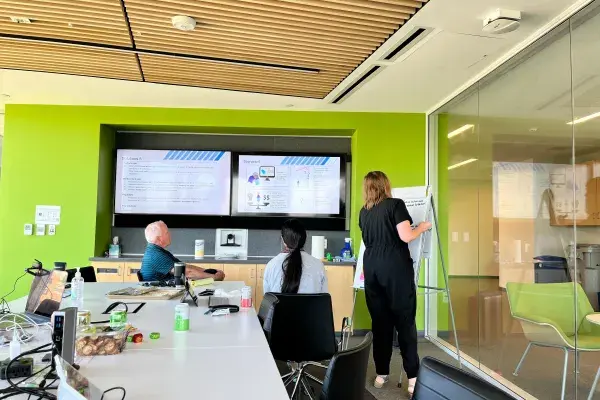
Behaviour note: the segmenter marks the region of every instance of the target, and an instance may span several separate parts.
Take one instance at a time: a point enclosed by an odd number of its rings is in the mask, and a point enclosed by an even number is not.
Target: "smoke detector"
[[[11,16],[10,19],[13,23],[27,24],[31,24],[31,19],[27,18],[28,17],[15,16]]]
[[[188,16],[184,16],[178,15],[180,16],[176,16],[172,17],[172,23],[173,27],[179,30],[186,31],[190,31],[194,30],[196,26],[196,22],[194,18]]]
[[[483,32],[490,34],[502,34],[514,31],[520,27],[521,12],[512,10],[497,9],[486,17],[483,21]]]

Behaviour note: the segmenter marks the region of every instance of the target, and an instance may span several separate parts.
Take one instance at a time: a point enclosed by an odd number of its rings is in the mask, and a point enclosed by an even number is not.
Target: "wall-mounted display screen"
[[[206,215],[230,215],[231,168],[231,153],[224,151],[164,150],[126,150],[122,149],[117,151],[115,195],[115,213],[119,214]]]
[[[342,161],[341,157],[312,155],[239,155],[234,165],[237,180],[234,186],[234,194],[233,215],[240,215],[259,214],[313,216],[339,216],[342,212],[345,191],[341,165]]]

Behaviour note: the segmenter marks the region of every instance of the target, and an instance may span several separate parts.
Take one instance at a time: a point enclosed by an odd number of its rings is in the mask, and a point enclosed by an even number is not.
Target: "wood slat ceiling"
[[[135,54],[98,49],[91,49],[47,43],[34,43],[0,38],[0,68],[49,72],[138,81],[142,81]]]
[[[124,16],[120,0],[0,0],[0,33],[68,40],[82,41],[120,46],[132,46],[127,23]],[[32,24],[19,24],[11,22],[10,16],[31,18]]]
[[[79,0],[0,0],[0,52],[0,68],[28,69],[162,83],[316,98],[324,97],[423,6],[427,0]],[[171,16],[184,15],[195,18],[198,27],[193,31],[185,32],[174,29],[171,24]],[[62,41],[58,43],[23,42],[22,38],[41,38]],[[11,16],[31,18],[32,24],[18,24],[10,21]],[[88,47],[76,47],[70,41],[87,43]],[[179,54],[188,58],[176,58]]]
[[[335,81],[335,77],[307,72],[285,70],[243,65],[223,64],[198,60],[183,60],[178,58],[141,54],[140,59],[146,81],[151,82],[198,86],[203,87],[294,96],[322,98],[327,94],[327,88]]]

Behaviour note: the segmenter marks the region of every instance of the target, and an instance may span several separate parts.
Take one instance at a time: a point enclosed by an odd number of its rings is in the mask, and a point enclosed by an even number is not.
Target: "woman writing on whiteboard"
[[[409,250],[408,243],[414,240],[431,228],[430,222],[422,222],[414,230],[411,226],[413,222],[403,200],[392,198],[390,181],[383,172],[375,171],[367,174],[363,183],[364,207],[360,210],[359,223],[365,248],[363,261],[364,269],[366,302],[372,321],[373,345],[373,354],[377,376],[373,385],[380,389],[389,379],[390,363],[392,352],[394,327],[398,332],[398,340],[403,361],[403,366],[408,378],[408,393],[412,396],[419,366],[419,359],[417,351],[417,334],[415,321],[416,311],[416,291],[413,264]]]

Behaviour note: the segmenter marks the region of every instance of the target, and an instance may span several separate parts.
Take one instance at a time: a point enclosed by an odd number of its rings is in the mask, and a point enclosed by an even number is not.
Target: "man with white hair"
[[[171,244],[171,236],[167,226],[163,221],[157,221],[148,225],[145,230],[145,236],[148,243],[142,260],[141,271],[140,271],[144,281],[153,281],[165,279],[168,275],[172,274],[175,262],[182,262],[165,248]],[[194,265],[186,264],[186,278],[193,279],[213,278],[218,281],[224,280],[224,272],[216,270],[216,273],[208,273],[202,268]]]

